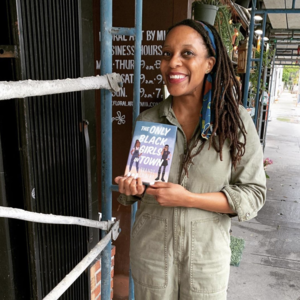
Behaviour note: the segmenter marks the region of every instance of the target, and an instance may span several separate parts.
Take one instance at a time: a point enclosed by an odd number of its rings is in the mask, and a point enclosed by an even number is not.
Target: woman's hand
[[[187,200],[190,194],[190,192],[188,191],[183,187],[181,185],[172,183],[157,182],[154,184],[149,186],[147,189],[146,193],[153,195],[161,206],[167,206],[171,207],[182,206],[186,206]]]
[[[119,192],[128,196],[132,195],[136,195],[138,196],[144,193],[145,187],[142,183],[142,182],[141,178],[137,178],[133,176],[119,176],[115,178],[115,182],[118,184],[119,188]]]

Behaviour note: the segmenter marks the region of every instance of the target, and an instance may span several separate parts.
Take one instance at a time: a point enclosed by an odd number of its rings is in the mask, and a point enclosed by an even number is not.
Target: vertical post
[[[269,97],[268,108],[266,113],[266,117],[264,131],[265,129],[264,135],[263,150],[264,150],[266,142],[266,136],[268,123],[270,107],[271,103],[272,90],[273,86],[274,67],[275,59],[277,48],[277,43],[275,43],[274,50],[275,51],[274,55],[272,59],[272,67],[270,83],[269,88]]]
[[[252,46],[253,42],[254,28],[254,18],[256,6],[256,0],[252,0],[251,20],[250,23],[250,30],[248,42],[247,64],[247,68],[245,77],[244,90],[243,99],[243,103],[244,107],[247,107],[248,92],[250,75],[251,63]]]
[[[297,0],[293,0],[292,5],[292,9],[295,9],[295,1]]]
[[[112,142],[112,124],[111,120],[112,114],[112,95],[110,91],[102,89],[101,92],[101,166],[101,184],[102,198],[101,203],[102,207],[103,221],[111,220],[112,216],[112,194],[110,188],[112,184],[112,160],[111,156]],[[101,0],[100,5],[100,16],[101,22],[100,26],[101,34],[101,75],[112,73],[112,36],[110,32],[112,25],[112,1]],[[111,243],[110,241],[102,253],[101,266],[101,299],[110,299],[111,289]],[[106,235],[107,231],[102,231],[101,234],[102,238]]]
[[[141,56],[142,34],[142,14],[143,0],[135,0],[135,41],[134,64],[134,79],[133,102],[133,126],[135,123],[136,119],[140,112],[140,88],[141,66]],[[134,289],[134,284],[131,273],[131,269],[130,267],[129,282],[129,300],[135,300]],[[131,210],[131,230],[135,220],[135,216],[137,209],[137,202],[132,205]]]
[[[266,23],[266,13],[264,13],[263,16],[263,31],[261,39],[261,47],[259,65],[258,74],[257,91],[255,105],[255,111],[254,122],[255,126],[257,125],[258,111],[259,98],[261,75],[263,59],[264,43],[264,38]]]

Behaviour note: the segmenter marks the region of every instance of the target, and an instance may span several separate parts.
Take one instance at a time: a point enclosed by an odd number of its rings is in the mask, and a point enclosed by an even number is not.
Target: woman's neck
[[[176,117],[184,132],[186,136],[188,143],[190,140],[195,130],[199,123],[199,120],[202,108],[202,98],[198,100],[197,100],[193,97],[173,97],[173,103],[172,107]]]

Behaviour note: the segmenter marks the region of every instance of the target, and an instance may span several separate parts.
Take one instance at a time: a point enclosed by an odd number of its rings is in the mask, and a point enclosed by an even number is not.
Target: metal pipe
[[[297,0],[293,0],[292,5],[292,9],[295,9],[295,1]]]
[[[263,32],[261,38],[261,44],[260,59],[258,73],[257,91],[255,105],[255,109],[254,122],[255,126],[256,126],[258,115],[259,94],[260,88],[260,81],[262,68],[263,58],[264,44],[263,40],[265,32],[267,15],[265,13],[263,16]]]
[[[264,130],[265,128],[264,137],[267,137],[266,136],[268,124],[269,115],[271,103],[272,92],[274,71],[274,64],[275,56],[273,56],[272,67],[272,71],[270,80],[269,91],[269,99],[267,111],[266,115],[265,126]],[[263,150],[264,150],[266,142],[266,138],[265,138],[263,143]],[[276,53],[277,44],[276,46],[276,43],[274,49]]]
[[[64,279],[42,300],[55,300],[59,298],[75,281],[79,277],[98,257],[103,250],[105,246],[111,243],[111,239],[115,240],[118,236],[119,230],[119,222],[118,220],[111,230],[102,240],[98,242],[94,248],[82,259],[68,275],[66,275]],[[101,293],[101,299],[109,299],[111,298],[104,298]]]
[[[101,90],[101,168],[101,203],[103,220],[107,221],[112,219],[112,195],[110,187],[112,183],[112,158],[111,154],[112,144],[112,124],[111,120],[112,114],[112,95],[109,91]],[[100,13],[101,47],[101,75],[112,72],[112,37],[111,33],[112,23],[112,1],[100,0]],[[107,247],[102,251],[101,266],[102,269],[101,274],[101,299],[110,299],[111,289],[111,242],[108,242]],[[103,239],[108,232],[103,231],[102,230],[101,235]]]
[[[73,79],[53,80],[29,80],[12,82],[0,82],[0,100],[12,99],[46,95],[57,94],[84,90],[105,89],[113,91],[119,91],[122,80],[120,75],[115,73],[107,74],[103,76],[87,77]]]
[[[65,216],[48,214],[37,213],[9,207],[0,206],[0,217],[16,219],[22,220],[39,223],[50,224],[54,224],[75,225],[89,227],[96,228],[104,230],[108,230],[111,221],[107,222],[101,222],[87,219],[78,217]]]
[[[133,124],[135,124],[136,119],[140,112],[140,88],[141,66],[141,56],[142,34],[142,20],[143,4],[143,0],[135,0],[135,30],[136,34],[135,41],[134,66],[135,66],[134,71],[134,79],[133,102]],[[134,283],[131,274],[131,267],[129,273],[129,300],[135,300],[134,289]],[[131,230],[134,223],[137,209],[137,201],[131,207]]]
[[[119,27],[121,28],[113,27],[112,27],[110,32],[112,33],[110,34],[117,35],[121,35],[132,36],[136,35],[136,28],[125,28]]]
[[[250,30],[248,42],[247,64],[246,69],[245,82],[243,98],[243,103],[244,107],[247,107],[248,93],[249,83],[250,75],[250,71],[251,65],[250,67],[251,61],[252,47],[254,31],[254,19],[256,4],[256,0],[252,0],[252,8],[251,13]]]
[[[258,10],[254,13],[259,14],[266,14],[264,13],[271,14],[278,14],[282,13],[289,14],[298,14],[300,13],[300,9],[261,9],[263,10]]]

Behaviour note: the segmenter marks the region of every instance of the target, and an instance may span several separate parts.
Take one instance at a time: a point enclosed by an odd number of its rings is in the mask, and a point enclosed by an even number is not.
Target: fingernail
[[[139,176],[137,173],[135,176],[135,178],[136,180]]]
[[[131,175],[130,171],[127,175],[127,177],[131,176]]]
[[[150,182],[149,185],[154,185],[156,183],[154,182]]]

